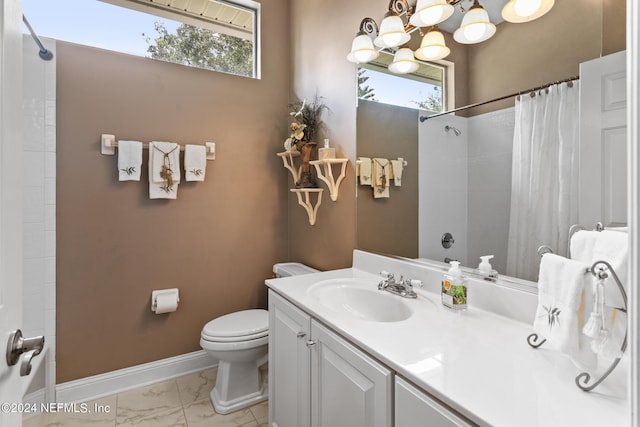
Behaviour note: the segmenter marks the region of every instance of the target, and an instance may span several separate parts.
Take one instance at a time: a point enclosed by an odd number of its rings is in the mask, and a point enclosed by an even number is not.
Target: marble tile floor
[[[86,402],[86,410],[93,413],[80,413],[80,405],[77,412],[53,412],[23,418],[23,427],[179,427],[268,427],[268,410],[266,401],[245,409],[226,415],[216,413],[210,401],[209,394],[215,384],[217,370],[213,368],[173,379],[134,389],[98,399],[94,401]]]

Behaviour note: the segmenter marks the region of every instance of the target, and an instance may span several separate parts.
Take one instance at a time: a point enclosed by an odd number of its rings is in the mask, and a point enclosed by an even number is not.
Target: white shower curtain
[[[537,281],[539,265],[538,246],[549,245],[556,254],[567,255],[569,227],[577,222],[578,212],[579,96],[578,81],[571,84],[563,83],[551,86],[546,90],[539,91],[534,98],[525,94],[516,101],[512,165],[512,182],[507,264],[507,275]]]

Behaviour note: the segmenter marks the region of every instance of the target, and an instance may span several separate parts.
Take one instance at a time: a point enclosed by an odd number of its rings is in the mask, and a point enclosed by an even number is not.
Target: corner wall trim
[[[217,366],[216,361],[203,350],[194,352],[118,370],[63,383],[56,385],[56,402],[61,403],[79,403],[150,384],[167,380]]]

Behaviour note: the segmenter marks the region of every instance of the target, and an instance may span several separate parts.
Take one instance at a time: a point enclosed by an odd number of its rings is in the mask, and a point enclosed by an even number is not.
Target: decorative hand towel
[[[608,332],[606,339],[598,345],[595,349],[597,353],[605,358],[611,359],[621,357],[621,347],[627,332],[627,316],[625,312],[621,310],[604,306],[604,315],[605,327]]]
[[[533,325],[535,331],[544,338],[556,349],[568,355],[577,366],[582,369],[591,369],[597,364],[597,359],[590,346],[587,338],[582,336],[582,326],[579,321],[579,310],[582,310],[582,294],[586,283],[590,285],[594,277],[590,274],[585,274],[589,264],[569,259],[550,253],[543,256],[540,265],[538,287],[538,305]]]
[[[392,178],[394,181],[395,186],[401,186],[402,182],[401,183],[403,169],[404,165],[403,164],[404,162],[400,160],[391,160],[391,169],[392,175],[391,173]]]
[[[389,198],[389,174],[390,164],[388,159],[378,158],[374,158],[372,164],[372,182],[374,198]]]
[[[359,169],[360,185],[367,185],[372,186],[371,173],[372,166],[372,162],[370,158],[366,157],[359,157],[358,159],[359,165]]]
[[[118,142],[118,161],[119,181],[140,181],[142,160],[142,154],[143,146],[141,142],[137,141],[124,141],[122,140]]]
[[[184,163],[185,177],[186,181],[205,181],[205,176],[207,159],[206,158],[206,147],[202,145],[190,145],[185,145]]]
[[[598,233],[598,237],[593,249],[592,262],[600,261],[606,261],[612,266],[628,294],[627,266],[628,268],[628,233],[621,231],[614,231],[606,229]],[[620,308],[624,307],[623,299],[611,274],[609,274],[610,277],[605,280],[604,287],[604,304],[610,307],[616,307]]]
[[[150,199],[176,199],[180,179],[179,156],[180,151],[178,144],[167,142],[154,142],[149,143],[149,187]]]

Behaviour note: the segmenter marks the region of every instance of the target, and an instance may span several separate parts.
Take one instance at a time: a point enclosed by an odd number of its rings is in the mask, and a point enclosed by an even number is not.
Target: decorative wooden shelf
[[[316,188],[300,188],[298,189],[290,189],[290,191],[296,194],[298,199],[298,203],[305,209],[309,218],[309,222],[312,227],[315,223],[318,209],[321,204],[322,196],[324,189]],[[315,206],[311,203],[309,195],[313,193],[317,194],[317,198]],[[302,196],[304,193],[304,201]]]
[[[329,159],[310,161],[310,164],[314,165],[319,179],[326,183],[330,193],[330,197],[332,201],[336,201],[338,197],[339,187],[346,174],[346,166],[348,162],[348,158],[340,158],[338,159]],[[341,171],[339,176],[336,180],[333,175],[332,168],[333,164],[341,164]],[[320,167],[324,165],[324,174]]]
[[[298,182],[300,173],[299,168],[295,166],[293,159],[295,157],[299,157],[301,152],[295,151],[286,151],[284,152],[277,153],[277,156],[281,158],[283,162],[285,168],[288,169],[292,176],[294,184]]]

